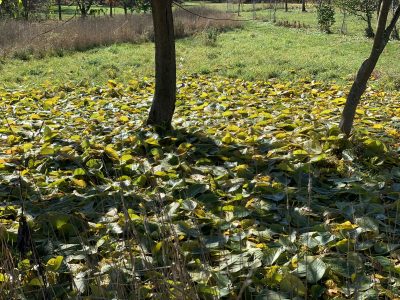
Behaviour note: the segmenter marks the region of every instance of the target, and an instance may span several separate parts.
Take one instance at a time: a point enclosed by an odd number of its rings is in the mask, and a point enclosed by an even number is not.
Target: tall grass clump
[[[51,20],[40,22],[36,21],[6,20],[0,22],[0,56],[10,56],[27,60],[31,54],[37,54],[41,57],[44,53],[52,55],[59,55],[60,51],[69,50],[85,50],[90,48],[118,43],[140,43],[154,40],[151,15],[145,14],[143,15],[117,15],[111,18],[105,17],[76,18],[66,22],[62,22]],[[201,32],[210,27],[220,31],[240,26],[240,22],[229,20],[230,15],[220,11],[202,7],[190,8],[195,14],[179,9],[175,10],[175,24],[176,38],[186,37]],[[215,19],[225,19],[220,21],[198,17],[199,15]]]

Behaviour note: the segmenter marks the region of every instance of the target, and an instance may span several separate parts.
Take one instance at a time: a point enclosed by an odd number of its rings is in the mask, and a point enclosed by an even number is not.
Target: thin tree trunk
[[[347,14],[346,10],[343,10],[343,16],[341,28],[341,33],[343,34],[347,34],[347,27],[346,20]]]
[[[393,30],[392,37],[395,40],[400,40],[400,38],[398,30],[396,26],[395,26]],[[393,0],[392,9],[393,10],[393,14],[395,14],[396,10],[399,5],[398,0]]]
[[[125,17],[128,13],[128,8],[126,3],[125,1],[123,5]]]
[[[113,5],[112,0],[109,0],[109,5],[110,13],[110,17],[114,16],[113,15],[113,11],[112,11],[113,9]]]
[[[373,38],[375,35],[372,25],[372,15],[368,12],[367,11],[366,18],[367,16],[367,21],[366,36],[369,38]]]
[[[25,20],[28,20],[29,18],[29,12],[30,4],[28,0],[24,0],[22,1],[23,11],[23,16]]]
[[[58,10],[58,17],[61,22],[62,19],[62,11],[61,4],[61,0],[57,0]]]
[[[302,12],[306,12],[306,0],[302,0]]]
[[[167,129],[171,127],[171,122],[175,108],[176,96],[176,68],[175,45],[174,31],[172,9],[172,0],[151,0],[152,11],[155,39],[155,58],[156,72],[155,93],[147,122],[149,124],[163,127]]]
[[[288,0],[285,0],[285,12],[288,12]]]
[[[366,88],[367,82],[375,67],[380,56],[388,42],[391,33],[400,15],[400,7],[398,7],[390,23],[386,29],[387,20],[392,0],[382,0],[381,10],[379,16],[377,29],[370,55],[362,64],[358,72],[349,94],[342,114],[342,118],[339,126],[342,132],[349,136],[353,125],[356,109],[360,101],[360,99]]]

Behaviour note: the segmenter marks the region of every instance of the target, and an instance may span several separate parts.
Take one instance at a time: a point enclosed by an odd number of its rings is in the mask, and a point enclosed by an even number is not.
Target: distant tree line
[[[4,18],[23,19],[27,20],[32,19],[47,19],[51,17],[51,14],[56,14],[60,21],[63,17],[63,11],[66,7],[70,11],[75,9],[77,15],[84,17],[91,15],[94,16],[103,15],[107,12],[112,16],[115,7],[123,8],[125,14],[132,13],[135,11],[148,11],[150,8],[150,2],[146,0],[0,0],[0,18]]]

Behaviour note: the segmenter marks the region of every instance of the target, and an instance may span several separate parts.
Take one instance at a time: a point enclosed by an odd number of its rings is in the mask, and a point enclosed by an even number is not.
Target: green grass
[[[250,80],[276,78],[283,80],[307,79],[328,82],[346,83],[353,78],[360,65],[369,53],[372,41],[360,36],[333,34],[329,35],[321,33],[315,28],[305,29],[294,29],[275,26],[271,22],[245,22],[244,28],[222,33],[218,36],[216,46],[208,46],[205,40],[206,33],[177,41],[177,54],[178,76],[196,73],[207,74],[211,73],[225,76],[242,78]],[[62,83],[69,81],[77,82],[86,81],[93,84],[103,84],[111,78],[125,83],[133,77],[153,76],[154,63],[153,58],[153,43],[145,43],[138,45],[124,44],[98,48],[82,52],[64,53],[62,57],[47,57],[40,59],[21,60],[17,59],[5,59],[0,66],[0,82],[7,87],[26,85],[39,85],[45,82]],[[400,84],[400,61],[396,59],[400,44],[396,42],[390,42],[383,54],[376,68],[375,75],[377,84],[383,85],[387,88],[398,88]]]
[[[276,22],[283,21],[287,21],[291,23],[296,22],[306,25],[314,29],[318,28],[316,13],[316,6],[313,4],[307,4],[306,8],[308,12],[301,12],[301,5],[297,4],[289,4],[289,12],[284,12],[283,3],[280,4],[277,4],[277,8],[275,18]],[[347,35],[358,36],[363,36],[366,23],[356,16],[349,15],[347,14],[345,23],[347,26]],[[259,3],[255,5],[256,9],[256,18],[259,19],[273,22],[273,17],[274,11],[273,7],[266,3]],[[333,24],[332,31],[335,34],[340,34],[343,20],[343,14],[337,7],[335,15],[335,23]],[[253,4],[244,4],[239,18],[246,19],[253,19]],[[225,3],[215,4],[217,3],[208,3],[206,4],[202,1],[198,2],[190,2],[189,6],[208,6],[226,11],[227,7]],[[233,5],[228,8],[233,8],[236,16],[237,5]],[[373,27],[375,24],[375,15],[373,15]]]
[[[67,19],[75,15],[76,13],[79,17],[80,13],[76,6],[70,5],[72,6],[63,6],[61,7],[62,15],[63,20]],[[58,19],[58,7],[56,6],[52,6],[50,10],[50,18],[54,19]],[[100,5],[93,5],[92,4],[91,9],[102,9],[105,13],[105,15],[109,15],[109,6],[105,5],[104,6]],[[121,7],[113,7],[113,14],[124,14],[124,9]],[[130,14],[130,12],[128,9],[128,13]]]

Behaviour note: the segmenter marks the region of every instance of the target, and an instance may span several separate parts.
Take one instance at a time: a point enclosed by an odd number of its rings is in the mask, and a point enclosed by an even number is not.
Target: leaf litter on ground
[[[350,140],[345,140],[338,127],[347,87],[307,81],[290,82],[266,81],[249,82],[237,79],[194,75],[181,78],[178,83],[177,104],[172,131],[159,133],[144,125],[154,90],[154,81],[146,77],[123,84],[111,80],[105,87],[65,84],[61,86],[45,85],[27,90],[0,90],[3,117],[0,123],[0,239],[2,247],[0,270],[1,297],[20,295],[31,298],[46,294],[59,298],[83,295],[95,297],[127,299],[166,298],[210,299],[244,297],[259,299],[348,298],[371,299],[379,296],[394,299],[400,294],[400,249],[399,228],[400,188],[399,141],[400,115],[399,94],[368,89],[357,112],[354,133]],[[31,242],[36,249],[21,258],[16,248],[22,210],[28,221]],[[39,273],[37,265],[44,265]]]

